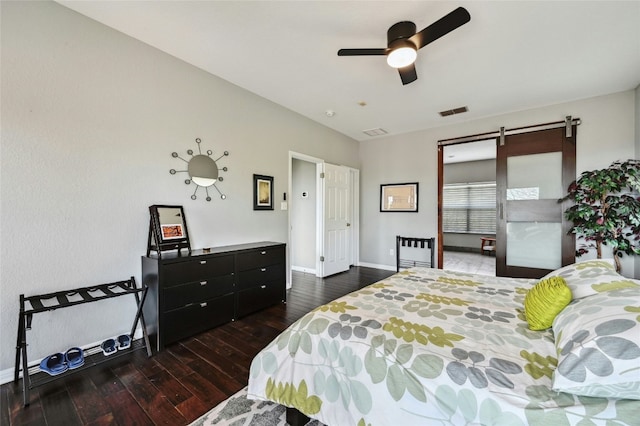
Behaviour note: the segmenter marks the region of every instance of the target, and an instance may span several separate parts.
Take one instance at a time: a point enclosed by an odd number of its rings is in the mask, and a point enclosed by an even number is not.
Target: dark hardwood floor
[[[362,267],[352,267],[349,271],[323,279],[297,272],[293,272],[292,287],[288,292],[287,304],[278,305],[200,334],[173,345],[149,359],[142,350],[111,363],[90,368],[57,381],[32,389],[30,406],[24,408],[22,404],[22,382],[5,384],[0,387],[0,424],[5,425],[187,425],[246,385],[251,359],[282,331],[310,310],[343,295],[390,276],[394,272]]]

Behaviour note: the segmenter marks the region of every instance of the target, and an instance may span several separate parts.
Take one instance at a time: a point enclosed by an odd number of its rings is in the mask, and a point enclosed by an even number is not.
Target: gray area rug
[[[222,426],[286,426],[286,407],[275,403],[263,401],[256,401],[247,399],[247,389],[245,388],[237,393],[208,412],[192,423],[190,426],[207,426],[211,425]],[[324,424],[312,419],[306,426],[324,426]]]

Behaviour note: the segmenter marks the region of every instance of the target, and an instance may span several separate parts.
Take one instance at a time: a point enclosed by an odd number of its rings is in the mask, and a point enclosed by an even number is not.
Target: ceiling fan
[[[417,50],[429,44],[461,26],[470,21],[470,15],[464,7],[459,7],[419,32],[416,32],[416,26],[413,22],[407,21],[398,22],[388,29],[387,33],[388,47],[384,48],[342,49],[338,50],[338,56],[350,56],[383,55],[387,56],[387,63],[392,67],[398,69],[403,85],[409,84],[417,79],[417,75],[414,63],[417,56]]]

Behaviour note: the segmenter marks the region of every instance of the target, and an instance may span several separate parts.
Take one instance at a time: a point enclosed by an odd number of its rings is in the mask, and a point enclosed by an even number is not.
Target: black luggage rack
[[[401,268],[404,269],[417,266],[421,267],[434,268],[434,257],[435,239],[434,237],[428,238],[408,237],[396,236],[396,268],[398,273]],[[425,259],[417,259],[401,258],[401,247],[426,249],[430,251],[426,255]]]
[[[20,370],[23,370],[23,386],[24,406],[30,405],[29,390],[33,388],[94,366],[120,357],[145,348],[149,357],[152,353],[150,343],[148,338],[142,309],[147,293],[147,287],[138,288],[133,277],[128,280],[25,297],[24,293],[20,295],[20,307],[16,351],[16,359],[14,373],[14,383],[18,383]],[[99,345],[84,349],[84,365],[54,376],[42,371],[37,365],[28,368],[26,331],[31,329],[34,314],[127,295],[134,295],[136,301],[137,311],[128,337],[133,338],[139,320],[142,324],[143,339],[133,341],[128,349],[120,351],[110,356],[104,356]],[[19,363],[22,359],[22,369]]]

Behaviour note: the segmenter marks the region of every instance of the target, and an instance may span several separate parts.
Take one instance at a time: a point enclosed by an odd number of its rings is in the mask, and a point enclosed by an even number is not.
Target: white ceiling
[[[442,1],[163,1],[72,1],[58,0],[61,4],[357,140],[370,140],[363,130],[382,128],[393,135],[521,110],[633,89],[640,84],[640,1],[579,1],[476,1],[464,2]],[[412,20],[420,30],[460,6],[465,7],[471,15],[470,22],[420,50],[416,66],[419,80],[403,87],[396,70],[389,68],[383,56],[357,57],[337,57],[339,48],[386,47],[386,31],[394,22]],[[437,112],[468,105],[468,113],[443,118]],[[327,110],[336,112],[332,117],[326,115]]]

